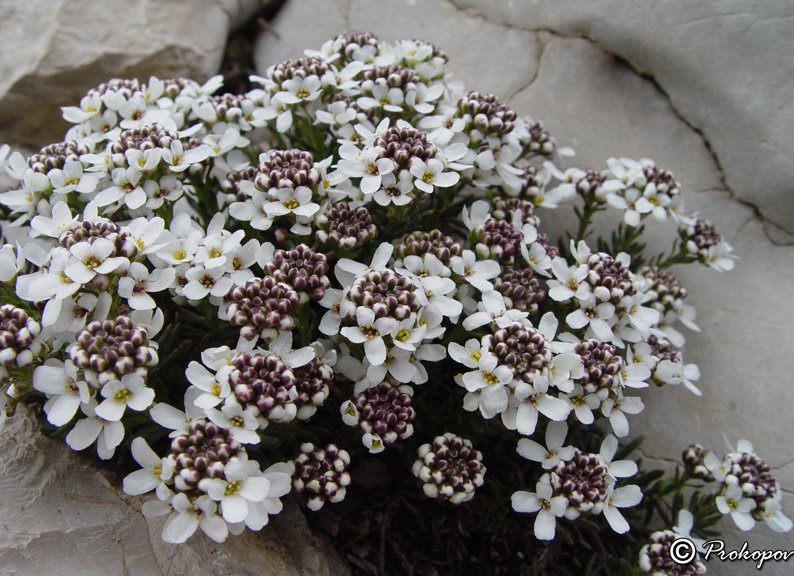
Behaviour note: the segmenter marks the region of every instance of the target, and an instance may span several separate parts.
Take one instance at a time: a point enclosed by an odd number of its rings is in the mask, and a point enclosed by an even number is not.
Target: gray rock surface
[[[520,112],[541,120],[560,142],[578,150],[570,165],[599,168],[610,156],[648,157],[675,173],[686,189],[686,206],[712,221],[741,257],[734,271],[725,275],[692,265],[675,270],[689,290],[689,301],[697,307],[701,333],[687,332],[686,360],[700,365],[703,397],[698,399],[682,388],[644,390],[645,412],[632,420],[634,433],[646,435],[643,451],[651,465],[668,466],[689,443],[696,441],[720,454],[727,452],[725,440],[751,439],[785,489],[784,510],[794,516],[794,421],[789,414],[794,403],[788,352],[794,342],[794,311],[789,298],[794,249],[779,245],[791,239],[778,225],[794,231],[794,198],[788,185],[794,175],[794,111],[792,63],[794,5],[787,2],[665,2],[473,0],[400,0],[384,3],[361,0],[304,0],[287,4],[274,23],[274,33],[261,36],[256,54],[260,74],[270,65],[297,56],[339,33],[371,31],[386,41],[409,36],[432,41],[450,56],[449,68],[472,89],[496,94]],[[778,535],[761,525],[749,534],[737,531],[728,519],[722,523],[727,549],[738,549],[745,540],[750,549],[792,549],[792,534]],[[708,573],[727,576],[758,573],[749,563],[732,564],[711,560]],[[790,564],[765,564],[763,574],[779,576],[791,574]],[[671,235],[652,230],[652,239],[669,243]],[[557,215],[549,212],[548,223],[560,223]]]
[[[0,576],[36,576],[47,574],[62,576],[97,576],[109,574],[123,574],[131,576],[192,576],[197,574],[247,576],[270,574],[282,576],[344,576],[347,572],[336,555],[310,532],[305,519],[294,504],[290,504],[259,533],[247,531],[239,537],[232,536],[223,544],[217,544],[201,534],[178,546],[166,544],[161,539],[162,519],[145,520],[140,512],[144,497],[131,498],[120,492],[118,478],[100,469],[92,454],[78,455],[62,443],[42,435],[33,416],[21,407],[0,436],[0,549]]]
[[[787,0],[726,0],[703,2],[684,0],[625,2],[618,0],[531,0],[450,0],[463,9],[481,15],[488,21],[528,30],[549,30],[566,37],[587,37],[608,52],[623,58],[637,71],[652,78],[664,92],[676,114],[703,134],[723,170],[725,183],[736,197],[757,206],[767,221],[794,234],[794,196],[791,192],[794,175],[794,48],[794,4]]]
[[[0,2],[0,141],[39,147],[61,139],[68,126],[61,120],[59,106],[76,104],[87,90],[114,77],[147,79],[151,74],[162,78],[181,76],[201,81],[218,72],[228,32],[271,0],[202,0],[160,2],[151,0],[27,0],[23,2]]]

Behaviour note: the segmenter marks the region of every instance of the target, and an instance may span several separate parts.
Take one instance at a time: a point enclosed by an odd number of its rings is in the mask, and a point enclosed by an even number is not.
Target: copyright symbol
[[[671,543],[670,550],[670,557],[676,564],[683,565],[690,563],[695,558],[697,553],[696,546],[692,541],[686,538],[678,538]]]

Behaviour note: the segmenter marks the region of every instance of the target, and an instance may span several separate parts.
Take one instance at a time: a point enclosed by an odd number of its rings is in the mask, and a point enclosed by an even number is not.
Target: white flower
[[[639,397],[621,397],[615,399],[609,398],[604,401],[601,407],[603,415],[608,418],[614,432],[617,437],[625,437],[629,431],[629,425],[625,414],[639,414],[644,409],[644,405],[642,401]]]
[[[267,495],[270,482],[264,477],[259,475],[259,468],[257,462],[237,459],[233,459],[225,465],[224,470],[225,480],[220,478],[204,478],[199,483],[199,488],[207,492],[211,499],[220,503],[223,519],[227,522],[233,524],[245,521],[249,513],[249,502],[261,502]]]
[[[527,317],[528,313],[523,313],[516,310],[507,310],[505,305],[504,298],[497,290],[492,290],[482,294],[481,301],[477,303],[478,312],[472,314],[465,319],[462,326],[467,330],[471,331],[486,324],[493,322],[501,328],[505,328],[515,322]]]
[[[463,374],[460,380],[462,384],[470,394],[475,394],[477,399],[477,406],[485,419],[489,419],[507,409],[508,403],[507,385],[513,381],[513,374],[511,369],[504,365],[498,365],[498,358],[490,352],[482,352],[477,365],[477,370]]]
[[[81,403],[88,403],[91,395],[87,383],[78,377],[76,366],[68,359],[64,364],[54,360],[49,360],[47,364],[37,367],[33,373],[32,384],[35,389],[46,394],[50,397],[44,407],[49,422],[57,427],[68,423],[74,416]]]
[[[548,281],[549,289],[548,293],[549,297],[558,302],[563,302],[575,297],[578,299],[583,299],[588,297],[590,293],[590,285],[583,281],[587,278],[588,269],[586,265],[568,266],[567,262],[562,258],[556,257],[551,262],[551,268],[556,278]]]
[[[356,318],[358,326],[341,328],[340,333],[351,342],[358,344],[363,343],[366,357],[373,366],[382,364],[386,361],[387,348],[383,338],[391,333],[396,321],[391,318],[380,318],[376,320],[374,310],[360,306],[356,310]]]
[[[544,469],[549,470],[555,467],[558,462],[571,460],[575,454],[576,450],[573,446],[567,446],[563,447],[568,430],[568,426],[566,422],[559,422],[551,421],[547,427],[545,437],[546,446],[545,447],[534,441],[527,438],[521,438],[518,442],[517,451],[520,456],[529,460],[540,463]]]
[[[385,361],[381,364],[377,365],[372,365],[366,359],[364,364],[370,364],[366,369],[367,381],[367,387],[376,385],[384,380],[387,373],[400,383],[407,383],[415,380],[417,372],[416,364],[412,362],[412,352],[404,349],[395,347],[387,353]],[[353,392],[357,394],[363,390],[364,382],[358,382]]]
[[[755,525],[755,521],[751,513],[756,507],[756,502],[751,498],[745,497],[740,487],[736,485],[727,485],[723,493],[716,498],[716,504],[719,511],[723,514],[730,514],[737,527],[744,531],[750,531]]]
[[[464,279],[483,293],[493,290],[493,285],[490,280],[497,277],[501,274],[501,267],[497,261],[490,259],[477,261],[475,253],[470,250],[464,250],[460,256],[456,256],[451,259],[451,267],[453,272]]]
[[[601,406],[602,400],[594,393],[586,393],[581,385],[575,384],[572,391],[567,394],[560,394],[560,398],[566,401],[573,412],[581,423],[588,425],[594,423],[594,417],[593,410],[597,409]]]
[[[126,299],[130,308],[137,310],[153,309],[157,306],[148,292],[158,292],[170,287],[175,282],[175,270],[169,267],[156,270],[150,273],[144,264],[134,261],[130,266],[127,276],[119,279],[118,288],[118,294]]]
[[[602,511],[610,526],[617,533],[622,534],[629,531],[630,526],[618,509],[636,506],[640,503],[643,497],[642,493],[639,487],[635,485],[630,485],[615,489],[606,498]]]
[[[108,274],[114,271],[120,266],[129,262],[125,257],[111,257],[116,251],[114,244],[105,238],[97,238],[92,242],[78,242],[71,246],[70,252],[74,257],[65,270],[65,274],[75,282],[85,284],[91,281],[98,274]]]
[[[89,403],[81,405],[81,409],[88,417],[78,421],[75,426],[66,437],[67,444],[75,451],[81,451],[96,441],[99,458],[106,460],[112,457],[116,448],[124,438],[124,427],[120,421],[108,421],[95,414],[96,402],[92,399]]]
[[[162,151],[162,161],[167,164],[172,172],[184,172],[193,164],[201,162],[209,157],[213,151],[210,146],[203,144],[185,151],[181,141],[176,139],[171,141],[170,147]]]
[[[613,339],[613,334],[610,323],[615,317],[615,306],[608,302],[604,302],[597,304],[594,296],[591,295],[578,303],[582,307],[567,315],[566,322],[571,328],[578,329],[588,327],[588,333],[591,332],[599,341],[608,342]]]
[[[510,408],[502,414],[502,420],[506,427],[516,430],[520,433],[528,436],[534,434],[540,413],[553,421],[564,421],[570,413],[570,408],[567,402],[552,395],[548,394],[548,380],[544,378],[536,378],[532,385],[522,381],[518,381],[510,398]]]
[[[176,495],[171,502],[174,512],[167,520],[163,528],[162,537],[165,542],[173,544],[184,543],[200,527],[205,534],[213,540],[220,543],[225,541],[228,535],[228,528],[225,522],[216,514],[217,504],[207,496],[200,496],[191,502],[183,491]]]
[[[65,202],[58,202],[52,207],[51,217],[39,215],[33,218],[31,222],[31,227],[41,234],[54,238],[58,238],[65,232],[74,228],[77,224],[79,220],[79,216],[72,216],[71,211]]]
[[[120,167],[113,169],[111,175],[113,186],[100,191],[93,201],[100,207],[111,205],[122,199],[129,209],[135,209],[139,208],[145,204],[147,200],[147,196],[140,182],[142,175],[141,171],[135,167]]]
[[[250,222],[252,227],[257,230],[267,230],[272,226],[273,222],[272,218],[267,213],[264,207],[270,203],[269,198],[265,192],[257,190],[254,194],[252,198],[244,202],[234,202],[229,207],[229,215],[236,220]]]
[[[556,518],[562,517],[566,510],[568,502],[564,496],[554,496],[552,487],[549,482],[548,475],[544,475],[536,485],[536,492],[532,493],[524,491],[515,492],[511,498],[512,507],[516,512],[525,513],[531,513],[538,512],[534,526],[535,537],[541,540],[554,540],[556,528]]]
[[[304,186],[299,186],[295,189],[289,188],[280,188],[275,193],[276,199],[264,205],[264,210],[269,217],[273,218],[286,215],[291,213],[297,216],[310,217],[317,213],[320,207],[319,205],[311,201],[312,197],[312,193],[310,189]]]
[[[390,243],[384,242],[379,245],[373,256],[372,263],[368,266],[360,262],[351,259],[343,258],[338,261],[335,268],[335,275],[343,287],[351,286],[356,278],[361,276],[370,271],[380,271],[385,270],[394,250],[394,246]]]
[[[188,281],[186,285],[182,288],[182,295],[191,300],[200,300],[210,295],[217,297],[223,297],[232,289],[234,285],[231,279],[226,276],[222,266],[207,269],[202,266],[193,266],[186,271],[185,277]]]
[[[224,429],[228,429],[233,437],[239,442],[245,444],[254,444],[259,443],[260,438],[256,431],[259,426],[257,419],[248,411],[244,410],[232,397],[228,397],[220,411],[214,408],[206,409],[207,415],[212,422]]]
[[[133,496],[140,495],[156,489],[158,497],[167,494],[166,482],[170,480],[174,471],[174,463],[171,459],[158,457],[143,437],[135,437],[131,444],[131,452],[136,461],[142,468],[131,473],[123,479],[123,492]]]
[[[666,358],[658,363],[653,374],[654,378],[658,378],[662,382],[673,385],[683,384],[688,390],[697,396],[701,396],[702,393],[693,382],[698,380],[700,376],[699,368],[694,364],[689,364],[685,365],[679,361],[675,362]]]
[[[416,350],[417,346],[423,339],[426,331],[426,327],[417,325],[415,315],[411,315],[410,317],[405,319],[394,325],[391,334],[393,344],[397,347],[408,351],[412,351]]]
[[[783,514],[781,505],[779,500],[773,499],[767,499],[764,503],[762,517],[763,515],[763,520],[769,528],[776,532],[787,532],[791,530],[794,525],[791,520]]]
[[[214,408],[232,394],[228,377],[232,369],[231,366],[220,367],[215,374],[212,373],[196,361],[191,361],[188,366],[185,373],[189,381],[199,392],[193,401],[198,408],[205,409]]]
[[[195,405],[195,399],[201,391],[197,388],[189,388],[185,394],[184,400],[185,410],[184,412],[166,403],[157,403],[150,409],[149,414],[152,420],[164,428],[172,430],[168,437],[173,438],[187,433],[190,425],[195,419],[204,418],[205,414],[203,409],[199,408]]]
[[[602,442],[599,453],[599,457],[610,475],[616,478],[624,478],[632,476],[636,474],[638,469],[637,464],[631,460],[612,461],[617,451],[618,443],[616,437],[610,434],[606,436]]]
[[[455,342],[450,342],[448,348],[450,357],[457,362],[469,368],[478,369],[480,359],[485,351],[481,349],[480,341],[476,339],[470,339],[466,342],[465,347]]]
[[[108,421],[117,421],[121,419],[127,407],[136,411],[143,411],[152,404],[155,394],[154,390],[145,387],[143,378],[135,373],[123,375],[121,380],[112,380],[102,387],[101,394],[105,399],[95,409],[96,415]]]
[[[351,178],[362,178],[359,185],[361,192],[367,196],[373,194],[382,187],[394,184],[395,180],[394,176],[384,180],[384,177],[392,174],[396,167],[396,163],[392,159],[380,157],[381,149],[373,147],[359,152],[357,148],[352,146],[344,151],[339,149],[343,159],[339,163],[338,168],[345,175]]]
[[[444,172],[445,165],[440,161],[434,158],[428,159],[427,162],[415,157],[412,161],[410,168],[410,172],[415,178],[414,185],[421,190],[427,193],[433,193],[434,187],[450,187],[458,183],[460,176],[457,172]]]
[[[606,200],[609,205],[619,209],[624,210],[624,222],[629,226],[635,228],[639,226],[644,213],[639,210],[644,207],[643,203],[638,201],[643,200],[638,190],[634,188],[629,188],[620,194],[616,193],[608,194]],[[648,211],[646,203],[644,209]]]

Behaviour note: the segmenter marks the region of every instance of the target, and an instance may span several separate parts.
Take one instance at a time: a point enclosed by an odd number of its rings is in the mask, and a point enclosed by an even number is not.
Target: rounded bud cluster
[[[483,344],[496,355],[499,360],[499,364],[505,365],[513,371],[514,378],[521,378],[524,382],[531,384],[542,369],[546,367],[552,359],[552,353],[543,335],[536,329],[524,326],[519,323],[515,323],[505,328],[497,328],[492,335],[484,336]]]
[[[267,191],[274,188],[296,188],[300,186],[315,187],[321,180],[321,173],[315,164],[313,155],[309,152],[293,149],[286,150],[273,150],[263,153],[260,157],[258,168],[260,173],[256,178],[255,183],[257,188],[263,191]]]
[[[520,169],[521,173],[516,175],[520,182],[518,187],[510,187],[506,189],[506,193],[512,196],[520,197],[534,201],[538,198],[542,196],[544,188],[548,180],[538,173],[539,171],[536,166],[527,166]]]
[[[302,301],[307,301],[309,297],[317,301],[321,300],[330,284],[327,274],[329,268],[324,253],[316,252],[303,243],[294,248],[289,250],[275,250],[272,260],[264,266],[265,274],[291,286],[296,292],[300,293]]]
[[[169,149],[172,141],[178,140],[178,135],[168,130],[157,124],[154,124],[123,131],[119,136],[118,140],[114,141],[109,147],[109,151],[115,155],[123,154],[126,150],[138,150],[142,152],[148,150],[158,148]],[[114,155],[114,162],[118,165],[123,165],[122,159],[117,160]]]
[[[141,326],[136,326],[128,316],[120,316],[114,319],[98,320],[90,322],[76,335],[76,341],[69,350],[69,357],[75,365],[85,370],[87,378],[95,375],[99,386],[113,380],[120,380],[124,375],[136,372],[145,377],[149,366],[156,365],[159,360],[156,349],[149,345],[148,330]]]
[[[604,203],[605,200],[600,193],[600,189],[607,177],[599,171],[591,168],[585,169],[585,174],[577,183],[577,191],[582,197],[595,200],[599,203]]]
[[[570,461],[560,461],[550,473],[550,482],[555,494],[565,496],[568,501],[568,506],[573,507],[581,513],[591,512],[598,515],[601,511],[608,492],[610,478],[606,467],[601,460],[598,455],[578,452]]]
[[[549,242],[548,235],[544,233],[538,233],[537,236],[536,243],[543,245],[547,255],[552,259],[559,255],[559,247]]]
[[[339,202],[330,206],[326,212],[315,217],[315,224],[317,228],[316,239],[323,244],[333,244],[346,251],[354,251],[378,236],[378,229],[372,221],[371,213],[363,205],[354,209],[349,206],[347,202]]]
[[[679,234],[686,244],[688,253],[695,255],[700,260],[706,262],[709,257],[709,249],[721,243],[721,236],[717,233],[715,228],[710,222],[700,219],[696,219],[694,223],[680,227]]]
[[[506,269],[501,275],[493,280],[494,288],[504,296],[507,307],[534,314],[538,313],[538,304],[545,299],[546,293],[530,268]]]
[[[255,182],[260,173],[257,167],[248,167],[238,171],[231,171],[227,174],[225,179],[221,184],[222,190],[228,195],[227,202],[231,202],[238,201],[243,202],[249,200],[249,196],[240,188],[240,182],[244,181]]]
[[[595,393],[602,389],[610,389],[617,384],[614,377],[623,369],[623,359],[616,352],[615,346],[592,339],[585,339],[574,346],[574,351],[580,358],[584,365],[584,376],[577,381],[587,393]]]
[[[491,94],[483,94],[473,91],[458,101],[457,105],[458,111],[456,115],[465,119],[484,135],[501,135],[509,133],[513,130],[516,113],[509,107],[501,103],[497,97]]]
[[[512,223],[515,212],[519,210],[522,212],[521,224],[529,224],[536,227],[540,224],[540,218],[535,215],[535,206],[532,202],[518,198],[510,198],[498,197],[493,200],[491,213],[494,218],[507,221]]]
[[[254,278],[246,282],[245,286],[235,288],[230,292],[230,296],[233,301],[228,310],[228,315],[232,324],[241,327],[241,335],[249,340],[260,336],[269,341],[277,336],[276,332],[292,330],[297,326],[297,322],[291,315],[294,309],[300,302],[300,295],[287,284],[269,276],[262,278]]]
[[[341,62],[347,62],[352,60],[353,55],[356,51],[365,46],[369,46],[377,48],[378,41],[377,37],[370,33],[350,33],[348,34],[341,34],[334,37],[332,41],[335,52],[341,56]]]
[[[28,160],[28,164],[32,170],[46,174],[48,172],[53,169],[63,169],[66,163],[72,161],[78,161],[80,156],[88,153],[92,151],[84,144],[76,141],[66,141],[59,143],[51,144],[41,149],[38,153],[31,155]]]
[[[453,256],[460,256],[463,251],[463,246],[453,238],[445,235],[439,229],[434,229],[427,232],[417,231],[407,235],[399,245],[395,248],[395,253],[398,258],[403,259],[409,255],[414,255],[422,257],[426,254],[432,254],[438,258],[444,265],[449,265]]]
[[[172,99],[176,98],[184,89],[190,87],[201,88],[194,80],[178,77],[176,78],[162,79],[163,87],[163,96]]]
[[[108,221],[96,223],[89,221],[83,221],[74,228],[63,233],[59,239],[60,245],[68,249],[80,242],[92,243],[96,238],[101,238],[111,241],[115,247],[115,253],[111,253],[109,257],[122,256],[128,258],[133,258],[138,254],[139,248],[135,238],[112,222]]]
[[[409,37],[403,40],[403,42],[408,42],[413,43],[424,49],[429,48],[430,52],[421,61],[427,61],[437,57],[445,62],[449,61],[445,52],[432,43],[422,40],[418,40]]]
[[[347,469],[350,463],[350,458],[348,453],[333,444],[329,444],[323,448],[318,448],[310,443],[304,443],[301,447],[301,454],[295,459],[295,471],[293,477],[293,486],[296,491],[305,495],[307,505],[311,510],[316,511],[322,508],[326,501],[333,503],[342,501],[346,494],[346,487],[350,484],[351,479]]]
[[[617,306],[625,296],[633,296],[636,292],[636,288],[631,271],[623,263],[604,253],[592,253],[587,260],[588,270],[586,280],[590,285],[597,300],[601,302],[610,302]]]
[[[512,266],[515,262],[516,258],[521,256],[521,242],[523,238],[522,233],[516,230],[507,220],[490,218],[481,226],[474,230],[475,250],[481,258],[492,258],[507,266]]]
[[[681,363],[681,356],[679,352],[673,349],[672,345],[665,340],[661,339],[654,335],[652,335],[646,338],[646,343],[650,346],[651,350],[650,353],[660,361],[668,360],[675,363]]]
[[[293,369],[297,383],[297,397],[295,401],[297,408],[297,417],[301,420],[308,420],[325,401],[328,397],[330,392],[330,384],[333,380],[334,373],[331,367],[315,357],[305,365]]]
[[[290,367],[285,364],[283,360],[274,354],[261,355],[244,353],[233,360],[229,380],[232,392],[244,409],[251,410],[254,415],[269,421],[286,423],[294,420],[297,410],[294,402],[298,395],[295,375]]]
[[[678,311],[682,310],[683,302],[687,295],[687,290],[683,287],[678,279],[665,270],[655,266],[645,266],[640,270],[640,274],[646,279],[647,283],[645,292],[648,304],[658,311],[663,314],[671,310]]]
[[[654,575],[675,576],[694,576],[706,573],[706,566],[695,557],[690,562],[683,564],[673,560],[670,553],[671,545],[682,536],[670,530],[656,531],[650,535],[649,543],[643,546],[639,555],[639,565],[641,569]]]
[[[527,127],[528,136],[527,140],[521,143],[528,149],[530,153],[538,154],[549,157],[555,152],[555,144],[549,132],[544,128],[542,123],[538,121],[530,123]]]
[[[280,86],[286,80],[298,77],[304,79],[308,76],[314,76],[321,77],[329,70],[329,66],[321,59],[317,57],[306,57],[285,61],[272,67],[268,72],[270,79]]]
[[[141,85],[138,79],[112,79],[107,82],[101,84],[95,88],[88,91],[87,96],[101,96],[109,92],[114,92],[119,94],[127,100],[131,98],[134,93],[141,92]]]
[[[431,444],[423,444],[418,451],[419,458],[413,463],[412,473],[423,482],[423,490],[428,497],[448,500],[455,505],[472,499],[476,488],[483,484],[486,469],[482,461],[482,453],[474,449],[470,441],[447,431],[443,436],[437,436]]]
[[[173,438],[171,445],[171,452],[167,457],[174,465],[174,488],[178,491],[188,491],[196,487],[201,479],[208,478],[224,478],[225,465],[233,458],[239,454],[242,448],[241,444],[227,431],[213,423],[202,420],[198,420],[190,423],[187,433]]]
[[[41,331],[41,326],[24,310],[10,304],[0,305],[0,365],[8,366],[13,365],[24,366],[29,365],[40,351],[41,346],[36,343],[36,338]]]
[[[385,447],[393,444],[398,438],[402,439],[410,437],[413,433],[413,421],[417,415],[411,405],[413,390],[410,386],[394,386],[387,380],[378,385],[367,389],[357,395],[353,401],[359,417],[357,426],[366,434],[377,435]]]
[[[724,465],[728,473],[723,481],[727,485],[736,485],[740,487],[744,496],[754,500],[761,507],[767,499],[773,499],[779,490],[775,478],[771,475],[769,466],[754,454],[744,452],[728,454]]]
[[[403,320],[409,317],[412,312],[417,312],[420,306],[416,298],[414,284],[410,277],[399,275],[392,270],[370,271],[356,279],[350,290],[348,298],[358,306],[363,306],[374,311],[376,318],[389,317],[399,320]]]
[[[651,163],[649,163],[643,166],[643,170],[646,181],[654,184],[658,193],[672,197],[680,194],[680,184],[676,181],[672,172],[661,168]]]
[[[375,139],[374,145],[382,149],[382,157],[390,158],[403,168],[409,168],[414,158],[426,161],[436,156],[437,148],[432,142],[428,142],[426,134],[413,128],[405,128],[391,127],[386,132]]]
[[[219,120],[227,122],[236,122],[246,114],[244,107],[247,102],[250,107],[253,103],[245,94],[234,94],[227,93],[219,95],[211,96],[208,101],[212,105]]]
[[[700,479],[706,482],[712,482],[716,480],[710,470],[705,466],[704,461],[707,451],[699,444],[690,444],[682,454],[682,459],[688,472],[695,478]]]
[[[384,81],[388,86],[400,88],[404,91],[415,88],[415,85],[421,82],[420,77],[414,72],[399,65],[389,65],[385,66],[374,66],[362,73],[363,80],[372,83],[380,81]],[[363,90],[366,85],[362,85]]]

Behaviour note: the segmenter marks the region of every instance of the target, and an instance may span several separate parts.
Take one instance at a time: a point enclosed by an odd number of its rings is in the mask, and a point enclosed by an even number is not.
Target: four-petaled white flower
[[[145,410],[152,404],[155,394],[154,390],[145,386],[144,379],[136,373],[125,374],[120,380],[111,380],[101,388],[101,394],[105,399],[96,407],[95,412],[98,417],[108,421],[119,421],[127,408],[137,411]]]
[[[535,537],[540,540],[553,540],[556,532],[556,519],[562,517],[565,513],[568,502],[564,496],[554,496],[552,487],[546,473],[536,485],[536,489],[534,493],[523,491],[516,492],[511,496],[512,507],[516,512],[525,513],[538,513],[534,526]]]
[[[366,357],[373,366],[382,365],[386,361],[387,347],[383,337],[390,335],[397,320],[385,317],[376,319],[374,310],[360,305],[356,310],[355,316],[358,325],[354,327],[343,327],[339,333],[353,343],[363,344]]]

